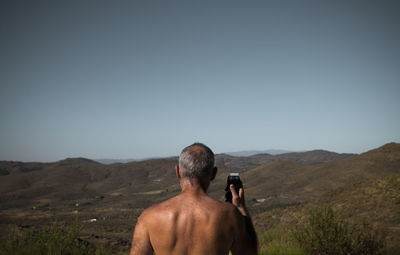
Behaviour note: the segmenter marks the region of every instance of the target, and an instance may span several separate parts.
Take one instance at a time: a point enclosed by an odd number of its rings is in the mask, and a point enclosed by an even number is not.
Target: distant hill
[[[60,166],[75,165],[80,165],[93,164],[97,165],[101,163],[88,159],[80,157],[78,158],[66,158],[66,159],[55,162],[56,164]]]
[[[217,154],[216,159],[217,165],[224,165],[231,168],[235,170],[242,171],[248,170],[258,166],[273,162],[285,160],[291,162],[309,165],[317,164],[327,162],[333,162],[338,161],[356,156],[358,154],[338,154],[338,153],[321,150],[312,150],[314,151],[302,152],[298,152],[286,153],[277,155],[265,154],[258,154],[246,157],[237,157],[225,154]]]

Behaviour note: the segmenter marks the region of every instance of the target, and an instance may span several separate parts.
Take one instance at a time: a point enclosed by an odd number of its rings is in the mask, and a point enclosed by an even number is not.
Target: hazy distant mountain
[[[150,160],[159,159],[168,158],[166,157],[150,157],[146,158],[140,158],[132,159],[134,158],[124,159],[114,159],[110,158],[100,159],[92,159],[95,161],[104,164],[124,163],[135,162]]]
[[[242,151],[232,152],[222,153],[232,156],[241,157],[245,157],[252,156],[258,154],[266,154],[275,155],[287,153],[291,152],[292,151],[282,150],[245,150],[247,151]],[[132,159],[134,158],[126,159],[117,159],[107,158],[104,158],[100,159],[95,159],[93,160],[103,164],[124,163],[132,162],[137,161],[141,161],[146,160],[146,158],[138,159]]]
[[[95,159],[93,160],[103,164],[107,164],[120,163],[126,163],[130,162],[137,161],[137,159]]]
[[[293,151],[281,150],[247,150],[243,151],[231,152],[224,153],[233,156],[240,156],[245,157],[254,155],[259,154],[268,154],[275,155],[292,152]]]

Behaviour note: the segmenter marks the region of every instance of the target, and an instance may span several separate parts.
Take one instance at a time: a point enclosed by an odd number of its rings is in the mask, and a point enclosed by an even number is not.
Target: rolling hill
[[[174,166],[177,162],[177,157],[172,158],[156,159],[125,163],[103,164],[84,158],[70,158],[52,163],[29,163],[0,161],[0,170],[3,174],[0,178],[0,200],[2,204],[0,208],[7,208],[12,205],[23,204],[27,207],[34,206],[37,199],[49,199],[53,201],[71,200],[94,196],[106,196],[110,194],[121,194],[128,196],[164,190],[179,192],[179,186],[175,176]],[[235,157],[222,154],[216,155],[216,163],[219,168],[219,174],[210,192],[216,197],[222,196],[225,183],[225,179],[230,171],[236,171],[243,172],[247,169],[265,164],[269,162],[279,162],[283,159],[295,162],[301,162],[305,164],[315,164],[319,162],[331,162],[354,156],[350,154],[340,154],[323,151],[313,151],[301,153],[293,153],[277,155],[262,154],[249,157]],[[135,196],[132,200],[141,200]]]

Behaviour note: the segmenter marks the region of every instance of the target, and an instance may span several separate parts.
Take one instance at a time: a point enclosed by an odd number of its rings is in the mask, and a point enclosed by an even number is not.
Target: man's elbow
[[[257,247],[253,247],[250,251],[249,255],[257,255],[258,253],[258,247],[256,246]]]
[[[258,253],[258,247],[257,243],[253,243],[250,245],[248,245],[244,254],[249,255],[257,255]]]

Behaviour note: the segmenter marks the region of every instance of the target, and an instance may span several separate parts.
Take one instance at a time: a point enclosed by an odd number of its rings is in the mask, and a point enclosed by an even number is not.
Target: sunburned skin
[[[181,194],[162,203],[149,208],[144,211],[139,218],[135,228],[130,255],[150,255],[154,253],[157,255],[187,255],[191,254],[202,255],[222,255],[227,254],[231,251],[233,255],[257,254],[257,239],[255,235],[254,229],[245,207],[243,189],[241,189],[237,195],[233,185],[230,186],[233,198],[232,203],[222,203],[208,196],[206,192],[210,182],[215,176],[216,172],[216,168],[212,175],[202,179],[191,179],[181,178],[178,165],[176,169],[177,176],[180,181],[182,190]]]

